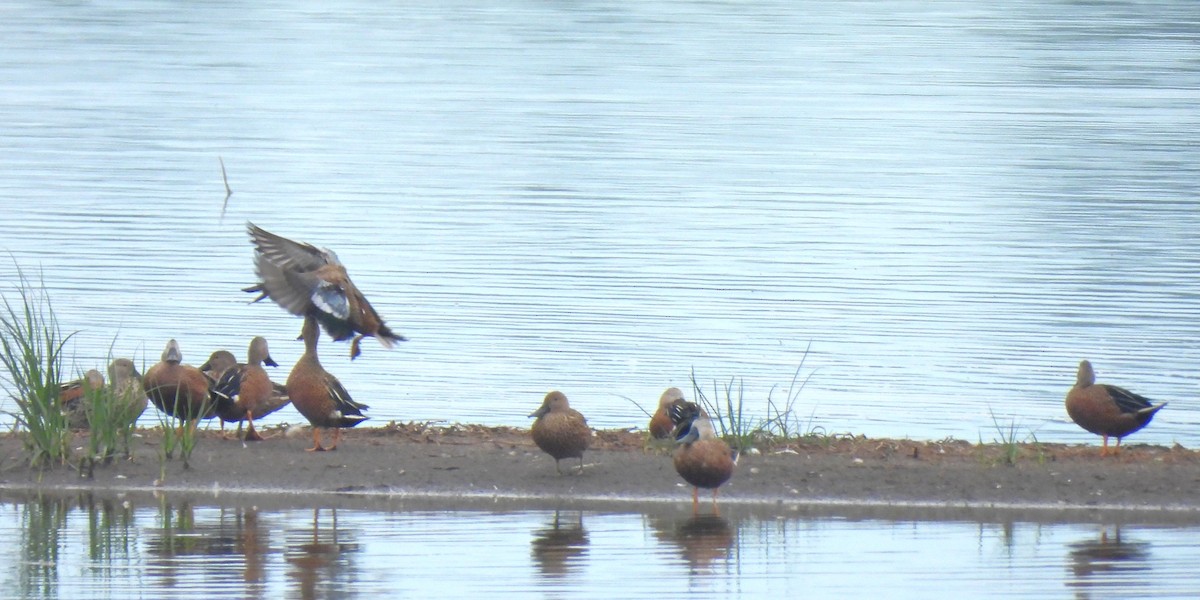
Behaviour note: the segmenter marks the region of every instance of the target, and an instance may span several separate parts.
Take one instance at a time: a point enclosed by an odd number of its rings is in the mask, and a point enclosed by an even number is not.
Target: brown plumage
[[[671,405],[685,401],[682,391],[677,388],[671,387],[664,391],[660,398],[658,406],[649,423],[649,431],[653,439],[670,439],[675,426],[671,418]]]
[[[285,406],[290,401],[285,391],[273,383],[263,365],[279,366],[270,356],[266,339],[260,336],[252,339],[249,345],[246,364],[236,364],[231,367],[226,368],[213,389],[214,394],[225,400],[218,408],[218,416],[225,422],[238,422],[247,421],[248,425],[244,440],[249,441],[259,441],[263,439],[254,429],[254,419],[263,417]]]
[[[215,417],[215,403],[210,396],[210,380],[198,368],[182,364],[182,357],[177,341],[170,339],[162,355],[162,360],[150,368],[143,377],[143,383],[148,397],[159,410],[182,421],[193,421]]]
[[[125,358],[117,358],[111,362],[108,368],[108,373],[112,396],[111,401],[115,403],[116,409],[122,411],[121,423],[134,424],[144,412],[148,404],[147,395],[144,388],[141,374],[138,373],[132,360]]]
[[[1101,455],[1109,454],[1108,441],[1109,436],[1118,438],[1112,453],[1119,453],[1121,439],[1145,427],[1166,403],[1155,404],[1147,398],[1116,386],[1095,383],[1095,373],[1089,361],[1083,360],[1078,367],[1076,383],[1067,394],[1065,403],[1067,412],[1074,422],[1087,431],[1104,437]]]
[[[349,278],[347,271],[332,251],[281,237],[248,223],[248,231],[255,247],[255,266],[260,282],[244,291],[261,294],[254,301],[270,298],[287,311],[295,315],[315,318],[335,341],[351,339],[351,359],[360,355],[360,342],[363,336],[374,336],[388,349],[396,342],[405,341],[404,337],[393,332]]]
[[[222,349],[213,352],[207,361],[198,368],[207,375],[214,382],[219,381],[224,373],[230,368],[237,366],[238,362],[234,354],[227,350]]]
[[[570,407],[565,395],[557,391],[553,391],[546,395],[541,406],[528,416],[537,418],[531,429],[532,438],[537,446],[556,460],[556,472],[562,473],[559,462],[562,458],[579,458],[579,473],[583,470],[582,454],[590,445],[592,432],[583,415]]]
[[[69,428],[74,429],[85,429],[89,428],[88,409],[89,404],[97,399],[105,386],[104,376],[97,370],[93,369],[85,373],[84,377],[73,381],[61,384],[59,388],[59,402]]]
[[[296,409],[309,421],[313,428],[314,445],[309,451],[336,450],[340,437],[340,429],[353,427],[367,418],[361,413],[367,406],[355,402],[337,379],[323,368],[317,356],[317,345],[320,333],[316,318],[312,316],[306,316],[302,332],[306,350],[289,375],[286,386],[286,391]],[[334,428],[334,443],[326,449],[320,444],[320,428]]]
[[[673,463],[677,472],[687,483],[693,486],[693,511],[698,509],[698,488],[711,489],[715,510],[718,489],[731,478],[736,464],[736,455],[725,442],[716,436],[710,420],[695,403],[684,402],[673,412],[673,416],[678,423],[676,430],[676,440],[679,445],[675,452]]]

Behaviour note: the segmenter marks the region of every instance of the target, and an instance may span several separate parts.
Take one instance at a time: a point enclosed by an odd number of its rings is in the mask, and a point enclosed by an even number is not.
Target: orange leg
[[[340,434],[341,428],[335,427],[333,430],[333,445],[329,446],[326,450],[331,451],[335,451],[340,440]]]
[[[698,488],[693,486],[693,515],[698,515]]]
[[[248,423],[247,431],[243,441],[263,441],[264,438],[255,430],[251,412],[247,410],[246,419]]]
[[[1103,434],[1103,441],[1102,450],[1100,454],[1102,456],[1107,456],[1109,452],[1108,445],[1108,436]]]
[[[327,450],[320,444],[320,427],[313,426],[313,432],[314,446],[311,448],[305,450],[311,452],[318,452]]]
[[[717,499],[718,493],[719,488],[714,488],[712,494],[712,500],[714,515],[719,516],[719,508],[717,503]]]

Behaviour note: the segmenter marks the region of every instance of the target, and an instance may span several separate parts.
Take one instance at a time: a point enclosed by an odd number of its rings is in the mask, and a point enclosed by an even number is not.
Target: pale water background
[[[601,428],[645,425],[628,397],[649,408],[665,387],[741,379],[752,409],[782,398],[801,360],[806,384],[795,408],[807,426],[883,437],[994,439],[992,415],[1048,442],[1095,442],[1065,419],[1061,401],[1081,357],[1093,359],[1102,379],[1172,403],[1135,441],[1196,446],[1200,221],[1200,11],[1195,2],[403,2],[120,2],[54,3],[11,0],[0,5],[0,251],[0,278],[10,298],[17,263],[48,285],[80,371],[101,364],[111,350],[149,365],[173,336],[194,365],[219,346],[242,352],[252,334],[270,338],[280,381],[301,352],[298,321],[271,304],[248,305],[240,288],[255,281],[244,222],[336,250],[379,311],[411,341],[390,352],[368,340],[363,358],[350,364],[345,345],[322,344],[323,359],[379,424],[395,419],[521,425],[548,389],[561,389]],[[687,550],[677,519],[660,529],[639,513],[575,515],[587,531],[558,563],[538,553],[552,513],[338,512],[338,541],[305,510],[264,511],[253,528],[233,509],[197,507],[186,531],[162,523],[165,509],[137,506],[113,514],[124,546],[101,537],[84,508],[0,504],[4,589],[67,598],[245,590],[246,597],[369,595],[379,593],[610,597],[611,582],[646,582],[626,595],[847,596],[866,587],[897,597],[964,596],[1071,597],[1187,596],[1199,589],[1195,527],[1125,527],[1117,550],[1094,549],[1107,525],[808,519],[757,521],[726,509],[734,544],[718,530],[716,549]],[[269,533],[249,558],[236,531]],[[220,156],[234,191],[223,217]],[[39,526],[47,509],[64,521]],[[267,422],[299,420],[287,409]]]
[[[721,517],[662,507],[644,512],[581,510],[478,510],[447,512],[423,510],[291,509],[207,505],[164,498],[157,502],[90,499],[48,499],[0,504],[0,586],[16,597],[158,598],[179,597],[296,598],[398,597],[705,598],[849,598],[1191,598],[1200,585],[1194,566],[1200,558],[1196,527],[1101,523],[1048,523],[1019,519],[936,521],[829,515],[804,517],[762,514],[727,505]]]
[[[523,425],[546,391],[559,388],[599,427],[644,426],[645,418],[625,397],[650,408],[666,386],[688,387],[691,369],[708,389],[738,377],[750,407],[763,412],[769,390],[781,401],[802,358],[807,382],[794,409],[803,426],[878,436],[995,438],[991,413],[1044,441],[1091,441],[1066,419],[1061,402],[1081,358],[1091,358],[1103,380],[1173,404],[1135,441],[1197,445],[1200,263],[1200,109],[1200,12],[1193,2],[653,2],[619,3],[337,2],[311,8],[283,2],[230,3],[118,2],[55,4],[13,1],[0,8],[0,247],[49,288],[81,371],[103,363],[109,349],[150,365],[173,336],[194,365],[221,346],[242,354],[251,335],[268,336],[281,382],[301,351],[298,320],[269,303],[250,306],[240,288],[255,281],[244,222],[334,249],[389,324],[412,339],[389,353],[369,339],[362,358],[350,364],[347,345],[323,344],[323,360],[379,424],[395,419]],[[218,157],[224,158],[234,193],[221,219],[224,191]],[[14,282],[14,261],[4,257],[0,278]],[[300,418],[289,408],[271,422]]]

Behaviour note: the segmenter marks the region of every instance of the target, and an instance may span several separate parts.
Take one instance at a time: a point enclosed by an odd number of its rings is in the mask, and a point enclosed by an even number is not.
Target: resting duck
[[[317,348],[320,332],[316,317],[310,315],[305,317],[302,334],[305,344],[305,351],[289,375],[286,386],[286,392],[295,408],[312,424],[314,444],[308,451],[336,450],[340,437],[340,428],[351,428],[367,419],[361,412],[369,406],[354,401],[336,377],[326,371],[319,362]],[[320,432],[321,427],[334,429],[333,444],[326,448],[321,445]]]
[[[664,391],[660,398],[658,406],[649,423],[649,431],[652,438],[657,440],[670,439],[676,425],[672,421],[670,408],[673,404],[685,402],[682,392],[678,388],[672,387]]]
[[[210,380],[199,368],[182,364],[182,358],[178,343],[172,338],[166,345],[160,362],[152,366],[143,377],[143,385],[150,400],[161,411],[182,421],[190,421],[194,423],[197,419],[206,419],[215,416],[215,404],[210,395]]]
[[[227,350],[222,349],[213,352],[207,361],[198,368],[215,383],[222,377],[227,370],[238,365],[238,361],[233,353]]]
[[[59,402],[68,427],[72,429],[85,429],[89,428],[88,409],[89,404],[97,399],[105,385],[104,376],[97,370],[93,369],[86,372],[83,378],[61,384],[59,388]]]
[[[1121,439],[1145,427],[1167,403],[1155,404],[1147,398],[1116,386],[1095,383],[1095,373],[1089,361],[1083,360],[1078,367],[1076,383],[1067,394],[1065,403],[1068,414],[1074,422],[1087,431],[1103,436],[1102,456],[1109,454],[1108,441],[1109,436],[1117,438],[1112,454],[1119,453]]]
[[[268,297],[293,315],[315,317],[335,342],[353,338],[351,345],[351,359],[361,354],[360,341],[365,336],[374,336],[387,348],[407,339],[392,331],[350,279],[346,270],[332,251],[280,237],[248,222],[247,227],[255,249],[255,266],[260,282],[244,291],[260,294],[255,302]]]
[[[560,460],[564,458],[579,458],[579,474],[583,471],[583,453],[589,446],[592,434],[583,415],[570,407],[566,395],[557,391],[553,391],[546,395],[541,406],[528,417],[537,417],[531,429],[532,438],[537,446],[556,460],[556,471],[561,475]]]
[[[244,441],[263,441],[254,428],[254,419],[263,417],[283,407],[290,401],[284,388],[273,383],[263,366],[279,366],[270,356],[266,339],[259,336],[252,339],[248,349],[246,364],[235,364],[225,369],[213,388],[213,394],[220,398],[218,416],[223,422],[238,422],[247,421],[248,425]]]
[[[731,479],[738,457],[726,443],[715,434],[711,421],[695,403],[681,402],[672,406],[672,418],[677,424],[675,430],[676,449],[673,462],[677,473],[688,483],[693,486],[693,511],[698,509],[698,488],[712,489],[714,510],[719,487]]]
[[[120,422],[131,425],[135,423],[144,412],[148,405],[147,396],[143,385],[142,376],[138,373],[132,360],[125,358],[117,358],[111,362],[108,368],[108,375],[112,390],[112,400],[125,417]]]

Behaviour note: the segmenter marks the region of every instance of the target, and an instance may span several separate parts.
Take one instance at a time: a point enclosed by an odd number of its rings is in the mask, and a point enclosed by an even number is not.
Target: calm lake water
[[[1110,523],[1042,523],[1024,520],[946,521],[756,514],[745,508],[726,506],[722,515],[692,515],[686,505],[620,512],[581,510],[481,510],[459,511],[278,508],[268,509],[173,499],[101,499],[84,495],[77,498],[45,498],[0,502],[0,580],[6,592],[21,597],[154,597],[325,598],[414,596],[648,598],[679,597],[796,597],[862,597],[868,590],[887,590],[888,598],[953,598],[974,597],[1041,598],[1183,598],[1200,589],[1195,567],[1200,549],[1194,542],[1200,528]]]
[[[561,389],[599,427],[645,426],[632,400],[649,408],[668,385],[688,388],[692,371],[708,393],[736,378],[752,411],[785,399],[800,364],[795,426],[872,435],[993,440],[993,417],[1043,441],[1092,441],[1066,420],[1061,401],[1081,358],[1092,359],[1102,379],[1173,404],[1132,441],[1196,445],[1200,228],[1200,61],[1200,13],[1193,2],[651,2],[623,3],[333,2],[312,9],[288,2],[13,2],[0,9],[0,251],[0,275],[10,296],[18,265],[48,287],[79,371],[101,364],[110,351],[151,365],[169,337],[179,339],[187,362],[199,364],[217,347],[243,352],[251,335],[268,336],[281,382],[302,351],[298,320],[269,303],[249,305],[240,288],[255,281],[244,222],[336,250],[379,311],[411,341],[390,352],[371,341],[353,364],[346,345],[323,344],[323,360],[378,422],[436,420],[522,425],[548,389]],[[220,157],[234,193],[225,207]],[[300,420],[288,409],[268,422]]]

